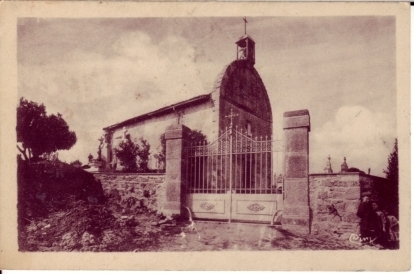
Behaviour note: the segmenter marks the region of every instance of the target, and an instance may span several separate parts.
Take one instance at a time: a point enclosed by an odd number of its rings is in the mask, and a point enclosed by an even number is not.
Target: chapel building
[[[228,65],[224,69],[218,76],[211,92],[138,116],[104,128],[106,144],[106,169],[110,170],[114,168],[120,169],[120,164],[114,165],[117,161],[114,150],[129,134],[132,141],[137,142],[141,138],[147,140],[151,146],[149,166],[150,169],[159,169],[160,165],[157,161],[157,155],[161,150],[160,136],[164,133],[167,127],[172,124],[183,124],[193,130],[200,130],[207,138],[210,143],[216,140],[232,122],[233,127],[241,130],[253,138],[263,136],[272,139],[272,112],[268,94],[261,78],[255,67],[255,42],[249,35],[245,34],[236,42],[237,58]]]

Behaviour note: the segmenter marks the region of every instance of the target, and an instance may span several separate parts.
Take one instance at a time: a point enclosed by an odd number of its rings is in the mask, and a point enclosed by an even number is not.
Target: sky
[[[19,18],[18,23],[18,96],[46,105],[48,113],[61,113],[78,138],[76,145],[68,151],[59,151],[59,159],[69,162],[78,159],[85,163],[89,153],[96,154],[103,128],[132,117],[211,91],[216,78],[223,68],[236,58],[236,40],[245,33],[242,17],[199,17],[195,18],[143,18],[61,19]],[[356,167],[366,172],[370,168],[373,175],[382,176],[396,136],[396,61],[395,16],[348,16],[326,17],[248,17],[247,32],[256,42],[256,69],[262,78],[269,95],[273,113],[274,138],[283,137],[282,120],[283,112],[308,108],[311,118],[310,147],[310,173],[322,173],[330,154],[333,172],[338,172],[345,156],[349,167]]]

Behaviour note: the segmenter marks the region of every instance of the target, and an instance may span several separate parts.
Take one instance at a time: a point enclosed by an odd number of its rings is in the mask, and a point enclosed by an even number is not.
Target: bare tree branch
[[[26,161],[28,161],[29,160],[26,154],[26,148],[23,149],[25,150],[21,149],[17,144],[16,146],[21,153],[22,153]]]

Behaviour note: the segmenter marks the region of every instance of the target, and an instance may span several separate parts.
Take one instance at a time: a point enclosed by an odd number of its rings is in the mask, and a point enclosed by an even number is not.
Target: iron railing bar
[[[228,189],[228,178],[227,180],[228,172],[228,158],[229,156],[228,151],[227,153],[228,145],[228,135],[226,135],[226,138],[224,150],[225,153],[226,151],[227,155],[223,155],[224,157],[224,179],[223,183],[224,185],[227,189],[226,192]]]
[[[203,180],[202,176],[203,176],[202,170],[202,166],[203,156],[201,155],[199,155],[198,160],[198,168],[199,174],[198,172],[199,177],[199,181],[201,186],[203,189],[204,190]],[[201,192],[204,193],[204,191]]]
[[[247,175],[247,155],[245,152],[244,157],[244,185],[245,189],[247,185],[247,179],[246,181]]]
[[[207,169],[207,174],[206,179],[209,189],[210,189],[214,192],[215,191],[215,187],[214,185],[215,183],[213,173],[212,175],[213,169],[212,170],[213,162],[213,157],[211,156],[207,158],[207,163],[208,168]]]
[[[249,184],[249,194],[251,193],[252,183],[252,155],[253,154],[249,153],[250,158],[249,165],[249,171],[250,169],[249,175],[250,179]],[[254,144],[250,141],[250,151],[254,150],[253,149],[252,145]]]
[[[263,163],[262,154],[263,156],[262,145],[264,143],[260,142],[260,163],[259,167],[260,171],[260,179],[259,190],[259,194],[261,193],[261,189],[263,176],[262,167],[263,167]],[[260,138],[262,139],[262,135]]]
[[[257,175],[259,174],[258,169],[258,156],[259,152],[258,148],[259,142],[257,142],[256,145],[255,163],[255,169],[254,173]],[[255,186],[254,193],[257,194],[257,185],[258,187],[257,182],[258,184],[257,179],[261,180],[257,177],[259,176],[255,176]]]
[[[191,162],[191,179],[193,183],[192,182],[192,187],[195,188],[196,188],[196,185],[197,181],[195,175],[196,174],[194,169],[195,165],[195,162],[196,158],[193,158]]]
[[[217,169],[218,171],[217,164],[217,155],[215,155],[213,154],[212,170],[211,171],[213,176],[214,173],[215,177],[214,175],[215,180],[216,192],[217,194],[218,184],[218,180]]]
[[[219,157],[218,160],[218,165],[220,165],[220,169],[217,170],[218,186],[218,188],[222,189],[222,178],[223,174],[222,169],[222,158],[221,156],[217,156]]]
[[[203,147],[203,156],[201,158],[202,163],[201,170],[202,182],[204,190],[205,191],[206,191],[205,180],[205,153],[204,154],[205,150],[204,152],[205,147]]]
[[[276,185],[276,180],[274,174],[277,174],[278,166],[277,168],[278,159],[277,161],[278,155],[276,154],[270,153],[271,161],[271,166],[272,182],[272,187],[273,189]],[[276,158],[274,157],[275,155],[276,157]],[[276,160],[276,161],[273,160],[277,159]]]
[[[232,159],[233,145],[232,141],[233,135],[232,137],[232,132],[230,132],[230,158],[229,173],[230,177],[229,181],[230,191],[230,197],[229,208],[230,212],[229,217],[229,222],[231,222],[232,204]],[[232,130],[231,126],[230,125],[230,130]]]
[[[203,193],[206,193],[206,188],[204,184],[204,171],[205,165],[204,158],[205,160],[204,152],[203,150],[203,154],[204,155],[200,156],[200,176],[201,176],[200,178],[203,189]]]
[[[191,186],[190,185],[189,175],[188,168],[188,160],[189,162],[188,153],[188,149],[190,145],[191,144],[187,144],[185,151],[185,179],[186,181],[185,186],[186,184],[186,189],[190,189]]]
[[[211,171],[210,173],[211,165],[211,159],[210,152],[208,149],[207,153],[206,162],[207,160],[206,176],[206,180],[208,188],[208,189],[213,190],[213,182],[211,176],[210,177]]]
[[[267,188],[268,182],[269,184],[268,179],[268,170],[267,166],[268,162],[267,160],[268,156],[267,152],[265,152],[265,185]],[[266,143],[265,142],[266,149],[267,151],[267,134],[265,137]]]
[[[196,181],[195,186],[196,184],[197,189],[200,185],[199,186],[200,182],[198,179],[197,168],[197,159],[199,157],[197,157],[195,158],[194,159],[194,178]]]
[[[235,178],[234,183],[234,187],[236,190],[238,185],[239,185],[240,175],[240,171],[239,173],[240,168],[239,163],[239,155],[241,154],[236,154],[236,160],[234,172],[235,173],[234,178]],[[239,135],[237,133],[237,126],[236,128],[236,151],[239,152],[240,150],[240,143]],[[238,174],[239,176],[237,176]]]

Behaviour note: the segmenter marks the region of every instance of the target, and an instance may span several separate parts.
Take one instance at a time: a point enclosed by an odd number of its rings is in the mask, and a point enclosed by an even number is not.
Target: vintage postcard
[[[332,270],[401,271],[410,269],[410,182],[409,3],[215,3],[3,2],[0,8],[1,100],[0,268],[8,269],[229,270]]]

